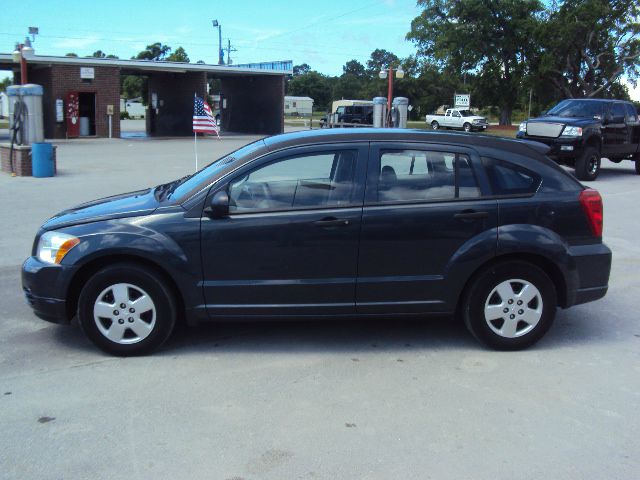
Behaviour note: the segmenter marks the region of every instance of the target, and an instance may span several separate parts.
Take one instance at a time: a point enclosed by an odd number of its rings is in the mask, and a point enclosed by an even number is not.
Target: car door
[[[223,218],[201,217],[201,248],[204,296],[210,316],[251,315],[316,315],[354,312],[359,230],[360,228],[368,145],[364,143],[296,148],[268,155],[242,168],[225,184],[211,190],[210,197],[222,189],[229,195],[229,215]]]
[[[626,115],[626,122],[628,130],[628,144],[626,154],[635,154],[638,150],[638,146],[640,143],[640,120],[637,112],[634,106],[629,103],[625,103]]]
[[[465,280],[460,276],[494,255],[497,241],[497,200],[483,197],[489,194],[489,186],[479,165],[480,160],[471,149],[441,145],[374,143],[371,147],[361,234],[356,301],[358,313],[401,313],[448,312],[453,309],[456,296]]]
[[[603,150],[603,156],[613,157],[614,158],[624,156],[630,142],[629,135],[629,129],[625,121],[626,111],[623,103],[619,102],[615,102],[610,105],[609,111],[606,117],[607,121],[604,127]]]
[[[447,110],[443,119],[443,125],[447,127],[451,127],[453,126],[452,117],[452,110]]]

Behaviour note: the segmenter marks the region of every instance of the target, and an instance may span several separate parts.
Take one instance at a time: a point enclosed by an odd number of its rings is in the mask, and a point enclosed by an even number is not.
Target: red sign
[[[79,129],[80,125],[79,112],[79,96],[77,92],[68,92],[66,98],[66,109],[65,109],[67,128],[67,138],[74,138],[79,137]]]

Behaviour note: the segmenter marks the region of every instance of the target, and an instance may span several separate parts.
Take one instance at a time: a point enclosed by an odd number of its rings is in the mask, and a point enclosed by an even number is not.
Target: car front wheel
[[[600,170],[601,160],[599,151],[593,147],[587,147],[579,158],[575,161],[575,168],[576,176],[579,180],[592,181],[596,180]]]
[[[517,350],[526,348],[534,344],[547,332],[554,320],[557,304],[557,297],[554,285],[546,273],[535,265],[518,261],[511,261],[491,266],[474,277],[464,297],[462,307],[462,315],[467,327],[474,336],[489,347],[499,350]]]
[[[470,132],[471,130],[471,124],[467,122],[463,126],[464,131],[466,132]]]
[[[173,330],[176,320],[176,306],[171,290],[156,272],[135,264],[122,263],[103,268],[93,275],[87,282],[81,292],[78,304],[78,319],[87,337],[97,346],[107,353],[120,356],[140,355],[152,352],[165,342]]]

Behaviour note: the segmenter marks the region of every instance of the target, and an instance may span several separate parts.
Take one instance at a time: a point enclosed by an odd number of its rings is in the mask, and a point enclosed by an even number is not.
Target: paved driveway
[[[603,193],[605,204],[605,240],[615,252],[610,293],[602,301],[559,312],[555,326],[536,347],[524,352],[500,353],[482,349],[461,326],[447,320],[308,323],[223,324],[183,330],[159,353],[150,357],[121,359],[106,356],[89,344],[77,327],[54,326],[37,319],[23,302],[19,282],[20,263],[29,253],[36,228],[52,213],[82,201],[164,182],[191,172],[194,166],[191,140],[95,140],[64,141],[58,148],[60,175],[51,179],[15,178],[0,174],[1,225],[0,262],[0,478],[5,479],[350,479],[529,479],[636,478],[640,467],[640,331],[637,293],[640,289],[640,224],[637,220],[640,184],[631,163],[607,164],[595,186]],[[252,139],[248,136],[200,141],[200,159],[208,162]]]

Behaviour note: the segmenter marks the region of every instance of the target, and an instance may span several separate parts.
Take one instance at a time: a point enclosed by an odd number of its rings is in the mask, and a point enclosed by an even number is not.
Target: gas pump
[[[27,108],[24,102],[19,88],[13,88],[10,86],[7,90],[9,99],[10,119],[10,131],[11,137],[10,152],[11,176],[16,176],[14,160],[14,146],[17,144],[22,146],[25,138],[25,131]]]

